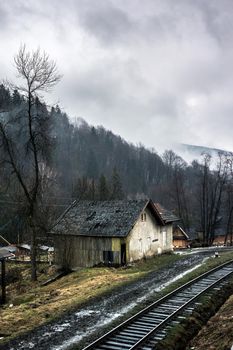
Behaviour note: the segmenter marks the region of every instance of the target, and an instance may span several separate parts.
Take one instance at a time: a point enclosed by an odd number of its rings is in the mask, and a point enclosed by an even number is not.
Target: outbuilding
[[[190,244],[189,240],[189,236],[188,235],[180,225],[175,225],[173,229],[173,244],[174,248],[187,248]]]
[[[169,252],[172,250],[172,219],[165,220],[156,206],[150,199],[144,200],[93,201],[78,201],[74,203],[64,212],[55,225],[53,230],[55,254],[55,261],[58,265],[72,269],[82,266],[93,266],[102,263],[110,265],[121,265],[160,253]]]

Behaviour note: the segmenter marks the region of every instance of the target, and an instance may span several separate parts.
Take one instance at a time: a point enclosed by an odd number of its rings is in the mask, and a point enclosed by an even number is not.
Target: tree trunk
[[[36,239],[36,235],[35,228],[33,227],[31,227],[31,279],[32,281],[36,281],[37,279],[37,265],[36,260],[37,254]]]

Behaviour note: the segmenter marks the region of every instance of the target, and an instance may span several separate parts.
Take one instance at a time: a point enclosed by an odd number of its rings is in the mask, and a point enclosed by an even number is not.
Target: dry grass
[[[39,274],[38,282],[31,283],[30,278],[30,266],[21,265],[12,265],[8,266],[8,276],[16,274],[11,272],[17,269],[17,275],[21,278],[15,282],[10,284],[7,288],[7,294],[8,302],[4,307],[0,309],[0,333],[9,335],[3,339],[7,340],[53,319],[72,308],[80,306],[92,298],[99,296],[104,293],[110,292],[114,288],[125,283],[128,283],[141,277],[146,274],[180,258],[175,255],[165,255],[145,261],[139,262],[130,268],[95,268],[83,269],[72,273],[46,286],[41,287],[41,283],[50,277],[51,273],[48,268],[40,267],[43,272]]]
[[[16,274],[10,272],[17,269],[18,280],[8,285],[7,290],[7,303],[4,307],[0,308],[0,333],[8,336],[0,340],[0,344],[23,333],[31,330],[38,326],[50,321],[71,309],[80,307],[91,299],[110,292],[115,288],[123,284],[127,284],[144,276],[150,272],[155,271],[184,257],[176,255],[162,255],[145,261],[141,261],[129,268],[105,268],[107,267],[81,269],[66,276],[42,288],[41,283],[50,278],[54,271],[46,266],[40,266],[40,274],[37,282],[32,283],[30,280],[30,266],[21,265],[12,265],[8,264],[8,277]],[[207,263],[206,269],[211,268],[213,264],[221,263],[225,260],[229,260],[231,254],[227,254],[218,259],[213,259],[212,263]],[[173,288],[177,287],[174,284]]]

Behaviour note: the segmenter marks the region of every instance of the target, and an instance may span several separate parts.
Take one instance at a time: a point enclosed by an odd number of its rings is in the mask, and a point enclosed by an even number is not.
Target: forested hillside
[[[171,210],[181,218],[181,224],[188,231],[198,230],[204,232],[204,243],[209,244],[213,240],[216,230],[220,228],[226,232],[232,233],[233,191],[232,172],[232,154],[219,153],[215,170],[213,169],[211,156],[204,154],[200,163],[194,161],[190,166],[180,157],[171,150],[166,151],[160,156],[153,150],[148,150],[142,145],[129,144],[120,137],[101,127],[93,127],[83,120],[79,119],[72,123],[69,117],[57,106],[51,108],[37,98],[33,102],[33,107],[37,120],[37,126],[34,132],[40,145],[41,158],[40,165],[40,199],[41,231],[44,235],[48,231],[56,217],[64,210],[69,203],[75,199],[112,199],[149,197]],[[27,107],[25,99],[17,90],[11,92],[5,85],[0,85],[0,112],[2,129],[0,146],[1,166],[0,206],[1,210],[0,229],[11,241],[22,239],[22,235],[27,231],[27,215],[22,194],[22,189],[14,177],[15,169],[9,166],[9,151],[14,142],[20,155],[25,152],[25,158],[19,157],[17,165],[23,171],[25,182],[31,170],[29,165],[24,135],[22,131],[24,126],[22,117]],[[6,143],[7,137],[12,143]]]

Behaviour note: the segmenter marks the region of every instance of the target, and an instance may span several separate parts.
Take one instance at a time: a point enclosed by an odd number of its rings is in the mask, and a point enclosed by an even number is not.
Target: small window
[[[141,216],[141,221],[146,221],[146,213],[142,213]]]

